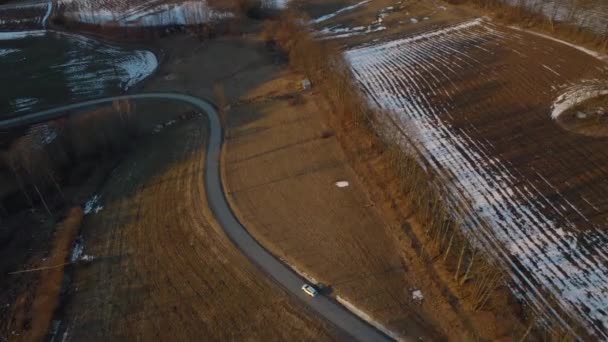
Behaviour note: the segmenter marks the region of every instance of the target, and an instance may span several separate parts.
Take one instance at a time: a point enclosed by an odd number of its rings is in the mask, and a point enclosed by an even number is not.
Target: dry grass
[[[381,217],[374,211],[373,204],[362,189],[333,133],[327,130],[323,110],[319,107],[324,100],[315,89],[315,96],[305,93],[301,95],[305,101],[295,105],[291,103],[289,95],[297,91],[300,78],[289,75],[283,75],[249,93],[243,105],[232,108],[229,124],[230,137],[226,143],[224,183],[233,208],[250,231],[263,245],[299,270],[308,274],[316,280],[329,286],[331,294],[344,298],[396,333],[414,339],[422,336],[425,340],[442,340],[444,336],[428,312],[420,309],[411,299],[410,289],[419,286],[411,280],[412,274],[406,261],[401,258],[398,243]],[[350,187],[341,190],[334,183],[341,180],[350,181]],[[449,334],[462,337],[462,329],[454,325]]]
[[[324,323],[312,317],[308,311],[262,274],[238,251],[212,219],[206,202],[203,176],[207,127],[205,117],[200,117],[178,125],[139,146],[112,175],[101,193],[105,210],[86,220],[83,230],[86,253],[95,256],[97,261],[89,266],[76,269],[66,316],[70,337],[75,340],[96,339],[189,340],[204,337],[208,340],[330,340],[335,337]]]

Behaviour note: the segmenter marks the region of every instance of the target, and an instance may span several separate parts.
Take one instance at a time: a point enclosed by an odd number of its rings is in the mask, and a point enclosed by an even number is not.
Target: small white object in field
[[[424,297],[421,290],[414,290],[412,293],[412,299],[417,303],[421,303],[424,299]]]
[[[311,81],[309,79],[305,79],[301,81],[301,85],[303,90],[307,90],[311,89],[312,85]]]
[[[90,255],[82,255],[79,260],[82,261],[89,262],[95,260],[95,257]]]
[[[411,23],[418,23],[418,20],[416,18],[412,18],[410,19]]]
[[[587,118],[587,114],[583,112],[579,111],[576,113],[576,117],[579,119],[585,119]]]
[[[350,185],[349,182],[345,181],[339,181],[335,183],[336,186],[340,188],[344,188],[349,186]]]

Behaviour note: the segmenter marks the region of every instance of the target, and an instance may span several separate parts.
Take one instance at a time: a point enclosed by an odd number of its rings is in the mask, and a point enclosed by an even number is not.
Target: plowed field
[[[346,55],[364,91],[377,106],[392,111],[385,122],[398,125],[420,149],[422,156],[451,185],[454,207],[470,207],[464,219],[467,228],[490,253],[496,254],[513,273],[516,286],[524,297],[541,306],[554,308],[584,322],[588,329],[601,338],[608,338],[608,261],[606,224],[608,219],[608,169],[607,138],[588,138],[562,129],[551,117],[553,103],[561,94],[590,80],[605,80],[608,75],[604,62],[570,46],[523,32],[497,26],[481,18],[451,26],[378,44],[358,47],[347,51]]]

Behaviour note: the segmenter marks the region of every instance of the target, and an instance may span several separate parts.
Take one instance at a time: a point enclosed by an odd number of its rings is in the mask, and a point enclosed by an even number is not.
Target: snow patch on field
[[[366,4],[370,2],[372,0],[364,0],[360,2],[350,6],[345,7],[337,11],[317,18],[310,21],[310,24],[317,24],[321,22],[326,21],[346,12],[353,10]]]
[[[314,31],[316,36],[323,40],[332,39],[339,39],[352,37],[383,31],[387,29],[384,23],[385,18],[389,16],[391,12],[395,10],[394,6],[389,6],[380,10],[377,15],[375,20],[368,25],[364,25],[353,27],[349,27],[342,24],[337,24]],[[342,9],[344,11],[355,8],[353,6],[359,7],[367,2],[362,2],[346,8]],[[339,11],[329,15],[339,14]],[[315,24],[314,20],[311,24]]]
[[[0,57],[3,57],[15,52],[17,52],[20,50],[16,49],[0,49]]]
[[[34,37],[40,37],[45,35],[47,31],[43,30],[33,30],[31,31],[21,31],[9,32],[11,31],[5,32],[0,32],[0,41],[5,40],[13,40],[29,38]]]
[[[75,262],[79,260],[83,254],[84,250],[84,246],[80,237],[75,244],[72,250],[70,257],[70,262]]]
[[[262,7],[264,8],[277,9],[284,9],[288,8],[289,0],[262,0]]]
[[[144,79],[149,75],[152,74],[158,65],[157,57],[150,51],[144,50],[136,51],[135,56],[118,63],[119,67],[125,71],[127,76],[127,80],[125,84],[125,91]]]
[[[598,81],[592,83],[574,86],[570,88],[556,99],[552,107],[551,118],[556,119],[562,114],[572,107],[576,106],[578,104],[598,96],[608,95],[608,90],[605,85]]]
[[[95,195],[85,203],[84,210],[84,214],[87,215],[92,214],[96,214],[102,211],[104,207],[101,204],[100,206],[101,198],[99,195]]]
[[[351,28],[347,27],[342,27],[338,25],[333,27],[325,28],[320,31],[317,31],[317,35],[321,40],[334,39],[340,39],[373,33],[383,31],[387,29],[384,25],[380,25],[360,26]]]
[[[90,255],[86,255],[84,252],[84,244],[83,237],[79,236],[73,246],[70,256],[70,262],[72,263],[85,261],[83,262],[89,262],[94,260],[95,258],[94,257]]]

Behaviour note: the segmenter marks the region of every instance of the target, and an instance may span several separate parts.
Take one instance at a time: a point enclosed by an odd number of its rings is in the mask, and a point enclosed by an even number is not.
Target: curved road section
[[[217,220],[231,239],[245,255],[260,267],[293,295],[305,303],[319,314],[352,337],[362,341],[390,341],[388,337],[328,297],[323,296],[309,297],[300,289],[305,280],[287,266],[275,258],[254,239],[236,218],[227,201],[222,186],[220,168],[220,156],[223,140],[223,133],[218,114],[214,106],[208,101],[188,95],[176,93],[148,93],[104,98],[82,102],[0,121],[0,130],[39,123],[65,116],[68,111],[109,103],[115,100],[128,99],[164,99],[185,102],[205,112],[210,122],[210,130],[205,171],[205,182],[207,189],[208,202]]]

